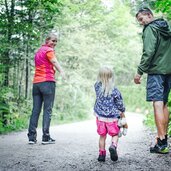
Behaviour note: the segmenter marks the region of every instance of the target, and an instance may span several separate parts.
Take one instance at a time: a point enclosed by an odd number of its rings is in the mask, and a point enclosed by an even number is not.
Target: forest
[[[155,15],[166,19],[171,24],[171,0],[167,0],[163,1],[159,0],[80,0],[0,0],[0,42],[1,40],[0,49],[0,134],[11,131],[24,129],[28,127],[28,121],[31,114],[32,104],[32,83],[34,72],[34,53],[40,45],[44,43],[46,34],[53,32],[58,35],[58,42],[55,50],[57,58],[67,74],[67,78],[64,82],[58,73],[56,73],[56,93],[55,102],[53,110],[52,124],[67,122],[72,122],[87,119],[93,116],[93,107],[95,98],[94,85],[100,65],[108,65],[113,68],[115,75],[115,84],[122,92],[127,111],[139,112],[145,114],[147,124],[153,124],[152,111],[151,105],[145,101],[145,81],[146,77],[144,74],[142,84],[139,86],[135,85],[133,81],[134,76],[141,57],[142,49],[142,41],[141,37],[142,29],[137,22],[135,18],[136,11],[141,7],[149,7],[154,11]],[[168,105],[171,106],[171,97]],[[171,135],[171,123],[169,131]]]

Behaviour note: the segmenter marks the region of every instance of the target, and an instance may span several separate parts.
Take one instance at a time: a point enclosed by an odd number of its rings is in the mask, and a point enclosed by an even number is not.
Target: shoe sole
[[[110,156],[111,160],[113,161],[117,161],[118,159],[117,151],[113,148],[109,148]]]
[[[30,141],[27,143],[31,145],[36,144],[36,142]]]
[[[43,145],[51,144],[55,144],[55,142],[42,142]]]
[[[163,154],[168,154],[169,153],[169,149],[167,148],[164,149],[160,151],[154,151],[150,150],[150,153],[154,153]]]
[[[99,162],[105,162],[105,160],[102,160],[98,159]]]
[[[105,159],[98,159],[100,158],[96,159],[100,162],[105,162]]]

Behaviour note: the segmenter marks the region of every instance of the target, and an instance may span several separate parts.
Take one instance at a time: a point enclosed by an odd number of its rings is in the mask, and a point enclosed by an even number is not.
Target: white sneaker
[[[31,144],[36,144],[37,141],[35,140],[29,140],[28,144],[33,145]]]
[[[47,139],[43,139],[42,142],[43,145],[50,144],[55,144],[55,140],[51,138]]]

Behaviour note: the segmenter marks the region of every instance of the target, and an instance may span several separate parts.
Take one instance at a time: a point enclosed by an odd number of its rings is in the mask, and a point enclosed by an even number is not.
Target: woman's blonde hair
[[[107,96],[111,94],[114,87],[114,76],[113,72],[111,68],[107,66],[104,66],[100,68],[99,71],[98,77],[97,80],[102,83],[102,85],[101,92],[105,95],[103,96]]]
[[[57,34],[56,34],[52,32],[47,35],[45,40],[48,41],[53,38],[57,39]]]

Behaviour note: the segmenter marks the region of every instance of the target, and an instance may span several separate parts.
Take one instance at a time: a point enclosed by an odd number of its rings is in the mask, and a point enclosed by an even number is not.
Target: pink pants
[[[107,134],[107,132],[110,136],[114,136],[118,135],[120,128],[119,129],[117,121],[109,122],[99,121],[97,118],[96,122],[97,126],[97,133],[102,136],[106,136]]]

